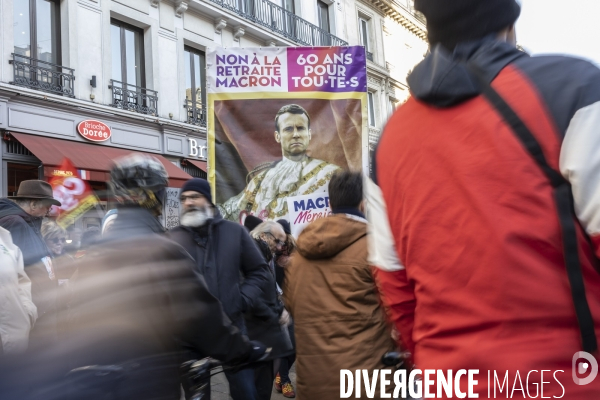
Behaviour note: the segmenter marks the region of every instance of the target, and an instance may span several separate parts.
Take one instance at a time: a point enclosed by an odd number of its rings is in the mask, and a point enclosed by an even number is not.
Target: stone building
[[[177,187],[190,176],[205,176],[206,164],[205,51],[208,46],[236,47],[365,45],[368,51],[370,140],[374,142],[392,110],[407,98],[406,75],[427,51],[424,20],[412,10],[412,0],[43,0],[0,0],[0,106],[0,131],[2,135],[2,151],[0,155],[0,196],[13,195],[22,179],[48,178],[63,157],[70,157],[96,190],[103,191],[111,159],[132,150],[157,155],[167,167],[172,178],[170,186]],[[98,121],[110,128],[110,139],[95,143],[80,134],[77,127],[84,121]],[[98,224],[97,218],[90,218],[89,225]]]

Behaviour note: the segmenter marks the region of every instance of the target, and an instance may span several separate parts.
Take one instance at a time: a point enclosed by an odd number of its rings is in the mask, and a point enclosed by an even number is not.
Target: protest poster
[[[329,180],[336,170],[345,169],[368,172],[367,83],[365,49],[361,46],[343,47],[319,47],[209,48],[207,54],[208,129],[208,177],[213,189],[213,200],[226,220],[240,222],[248,215],[254,215],[264,220],[290,219],[288,198],[327,192]]]
[[[99,201],[88,183],[79,177],[77,170],[69,159],[64,158],[60,166],[53,171],[52,177],[49,182],[53,189],[53,197],[61,202],[61,206],[52,206],[51,215],[56,217],[56,221],[61,227],[66,228],[91,209],[95,207]]]
[[[321,192],[323,193],[318,193],[301,196],[289,197],[287,199],[289,215],[289,221],[292,235],[297,238],[304,228],[310,223],[318,219],[331,215],[331,211],[328,192]]]
[[[172,229],[179,226],[180,210],[181,206],[179,196],[180,189],[170,187],[166,189],[164,209],[163,212],[163,219],[164,217],[163,225],[167,230]]]

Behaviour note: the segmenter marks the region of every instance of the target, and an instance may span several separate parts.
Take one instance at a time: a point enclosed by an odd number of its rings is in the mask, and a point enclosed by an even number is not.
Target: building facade
[[[205,49],[210,46],[236,47],[365,45],[368,51],[370,139],[374,143],[383,125],[395,107],[407,98],[406,75],[427,51],[424,22],[412,9],[412,0],[47,0],[0,0],[0,103],[0,130],[2,137],[0,196],[14,195],[21,180],[36,178],[47,179],[63,157],[69,157],[97,191],[103,191],[111,159],[132,151],[152,154],[159,157],[167,167],[172,178],[170,186],[177,187],[190,176],[206,176],[206,130]],[[86,125],[91,132],[98,123],[106,125],[111,135],[99,142],[81,132]]]

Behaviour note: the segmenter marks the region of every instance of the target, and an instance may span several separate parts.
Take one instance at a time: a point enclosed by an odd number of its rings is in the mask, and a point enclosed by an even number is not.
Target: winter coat
[[[119,384],[119,399],[180,399],[179,367],[181,360],[177,354],[182,350],[181,343],[185,342],[203,356],[210,356],[225,362],[233,361],[244,362],[252,350],[251,344],[227,319],[218,300],[210,294],[203,279],[194,274],[192,260],[183,248],[159,234],[162,228],[147,210],[128,208],[120,210],[109,240],[88,249],[84,259],[74,261],[80,271],[71,283],[74,298],[69,325],[58,335],[61,339],[56,346],[39,346],[31,349],[31,363],[15,369],[13,364],[6,366],[0,375],[15,381],[18,385],[7,390],[0,387],[4,399],[63,399],[64,390],[78,387],[64,381],[63,377],[69,370],[90,365],[114,365],[128,362],[131,368]],[[73,399],[96,398],[85,392],[79,392]],[[20,382],[31,390],[24,395],[18,392]],[[50,385],[56,385],[56,389],[41,395]]]
[[[37,310],[32,301],[30,280],[24,270],[22,254],[19,248],[13,244],[10,233],[6,229],[0,228],[0,354],[17,353],[27,349],[30,330],[37,317]]]
[[[338,214],[312,222],[304,229],[298,238],[297,248],[286,271],[284,294],[285,303],[293,318],[295,323],[297,388],[298,400],[316,399],[331,400],[340,398],[340,369],[352,370],[363,369],[371,371],[385,368],[381,362],[382,355],[395,348],[391,335],[391,330],[386,321],[372,274],[372,270],[367,261],[367,225],[364,219],[343,214]],[[365,399],[365,390],[360,392]]]
[[[39,262],[43,257],[50,256],[50,253],[42,237],[41,232],[42,217],[33,217],[27,213],[15,203],[7,199],[0,199],[0,226],[10,232],[15,245],[21,249],[23,256],[24,266],[27,267],[32,264]]]
[[[562,233],[552,184],[509,126],[480,91],[464,62],[478,66],[487,80],[521,118],[541,146],[545,158],[553,169],[561,172],[571,185],[579,233],[580,261],[588,302],[595,324],[596,336],[600,342],[600,275],[594,255],[600,256],[600,134],[600,70],[587,61],[561,56],[530,57],[509,44],[490,38],[459,44],[452,54],[437,45],[407,79],[413,96],[390,119],[377,147],[373,171],[383,199],[374,224],[374,232],[390,232],[379,239],[374,237],[375,253],[384,256],[378,262],[383,298],[406,346],[413,352],[418,369],[497,371],[514,382],[519,371],[561,370],[544,387],[544,396],[574,399],[598,398],[600,378],[588,385],[576,385],[573,356],[583,348],[565,264]],[[474,392],[487,397],[487,379],[480,375]],[[529,379],[530,385],[541,377],[534,371]],[[388,242],[388,250],[376,248]],[[583,230],[592,238],[586,241]]]
[[[219,212],[215,209],[216,216],[208,222],[207,233],[201,238],[195,229],[182,226],[176,227],[168,232],[169,237],[184,248],[194,260],[196,273],[203,277],[213,295],[219,299],[226,314],[237,327],[243,328],[243,314],[248,311],[264,319],[275,317],[260,299],[269,282],[268,270],[265,261],[254,245],[253,241],[241,225],[223,219]]]
[[[268,283],[262,297],[263,304],[268,308],[272,317],[268,318],[258,317],[250,312],[246,314],[246,323],[248,335],[251,339],[259,341],[272,348],[272,352],[273,358],[279,358],[284,357],[293,353],[293,347],[287,327],[280,324],[279,322],[284,306],[278,295],[271,251],[266,243],[260,240],[253,240],[259,250],[263,256],[266,263]]]

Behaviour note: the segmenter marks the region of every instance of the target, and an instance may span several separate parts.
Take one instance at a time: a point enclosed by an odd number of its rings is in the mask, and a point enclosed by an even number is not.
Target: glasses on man
[[[282,247],[286,245],[286,241],[282,241],[278,239],[270,232],[265,232],[272,237],[275,242],[277,246],[281,246]]]
[[[49,243],[50,242],[56,245],[58,244],[62,244],[66,243],[66,238],[52,238],[54,239],[49,239]]]
[[[203,195],[199,194],[195,194],[191,195],[187,195],[189,196],[181,195],[180,197],[180,201],[181,203],[185,203],[188,199],[194,201],[196,201],[204,197]]]

